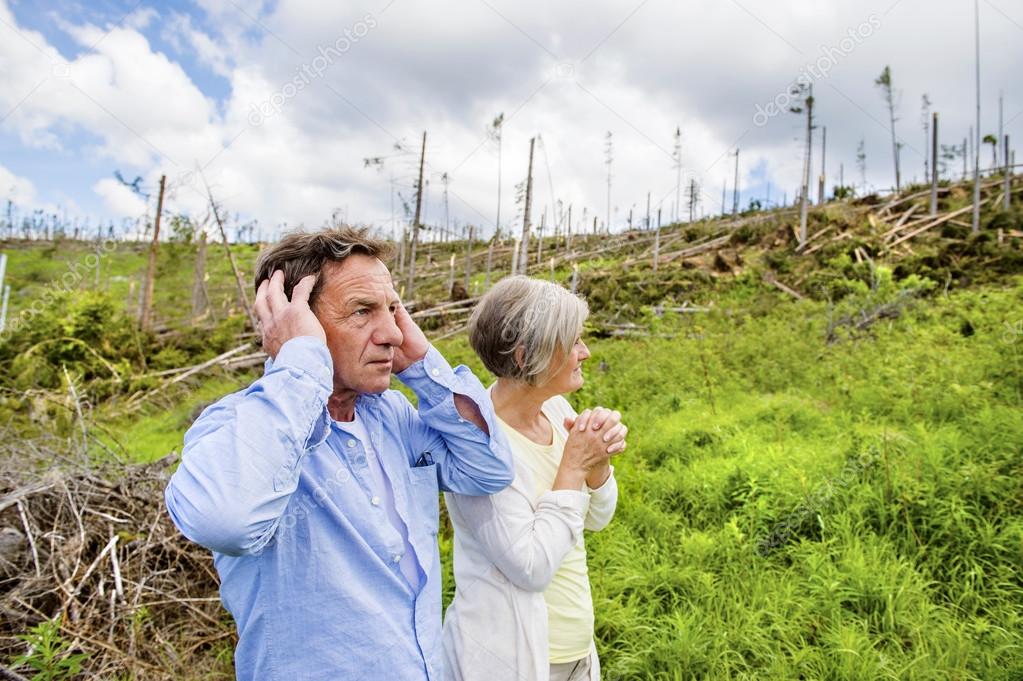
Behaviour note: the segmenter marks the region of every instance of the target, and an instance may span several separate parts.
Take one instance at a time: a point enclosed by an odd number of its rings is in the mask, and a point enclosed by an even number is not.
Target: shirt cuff
[[[315,389],[303,409],[313,417],[305,431],[303,445],[306,450],[321,443],[329,435],[331,420],[325,405],[333,391],[333,363],[328,349],[321,339],[310,336],[300,336],[288,340],[280,349],[275,360],[268,358],[264,367],[267,373],[274,369],[282,369],[301,379],[305,378],[312,379]],[[285,467],[290,470],[294,470],[297,459]]]
[[[425,399],[430,404],[436,404],[446,399],[453,393],[465,394],[470,397],[476,397],[475,392],[451,366],[439,351],[431,344],[426,354],[422,359],[415,362],[396,376],[420,397]]]
[[[314,379],[319,387],[326,389],[328,393],[333,391],[333,367],[331,355],[325,344],[321,339],[311,336],[300,336],[288,340],[279,350],[276,359],[266,359],[265,368],[267,372],[273,369],[287,369],[305,374]]]

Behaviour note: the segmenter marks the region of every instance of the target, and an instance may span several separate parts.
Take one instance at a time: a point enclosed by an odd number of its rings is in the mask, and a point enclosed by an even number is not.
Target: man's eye
[[[356,310],[354,314],[358,316],[365,316],[369,313],[369,309],[367,308],[361,308]]]

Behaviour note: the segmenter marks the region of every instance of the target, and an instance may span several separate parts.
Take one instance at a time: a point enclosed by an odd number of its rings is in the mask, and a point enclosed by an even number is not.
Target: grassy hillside
[[[598,642],[607,679],[1023,679],[1023,298],[1019,239],[998,243],[991,231],[1017,229],[1019,213],[985,212],[985,233],[973,238],[956,225],[934,230],[897,252],[883,249],[882,234],[891,229],[862,207],[837,203],[814,213],[812,229],[852,234],[805,256],[794,253],[792,213],[784,211],[672,228],[662,234],[662,256],[728,235],[724,247],[692,256],[670,257],[651,273],[649,233],[575,242],[591,254],[578,264],[577,285],[593,306],[585,387],[570,398],[578,409],[598,404],[620,409],[630,429],[630,449],[615,462],[621,493],[617,516],[605,531],[587,536]],[[260,368],[230,371],[215,367],[171,386],[160,372],[200,362],[235,346],[245,328],[226,261],[209,256],[210,281],[224,316],[190,321],[192,245],[163,246],[156,292],[159,318],[177,321],[161,333],[138,333],[126,303],[131,277],[144,269],[144,248],[122,247],[106,256],[98,285],[86,276],[0,345],[0,427],[27,439],[45,433],[75,444],[81,425],[87,424],[91,456],[154,460],[175,449],[201,406],[251,381]],[[86,244],[19,245],[10,252],[9,275],[23,306],[88,252]],[[230,639],[211,634],[211,644],[194,652],[208,663],[167,656],[174,678],[229,678]],[[445,299],[447,270],[423,257],[422,306]],[[469,365],[489,381],[462,334],[436,343],[451,360]],[[446,603],[451,597],[449,524],[441,536]],[[461,316],[430,318],[434,338],[459,327]],[[555,261],[556,278],[571,282],[572,260]],[[437,254],[463,250],[465,243],[434,247],[430,260],[448,262]],[[255,248],[239,253],[242,266],[251,269]],[[85,418],[78,418],[69,383],[75,387]]]

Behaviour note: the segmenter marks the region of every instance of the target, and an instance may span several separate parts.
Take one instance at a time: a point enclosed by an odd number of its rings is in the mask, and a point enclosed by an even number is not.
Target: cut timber
[[[433,316],[451,308],[470,306],[474,305],[480,298],[476,297],[458,301],[450,302],[422,310],[410,313],[410,317],[414,319]]]
[[[928,223],[923,226],[913,230],[892,242],[888,247],[891,248],[915,236],[936,226],[952,219],[957,216],[973,210],[973,204],[967,206]]]
[[[725,246],[732,238],[732,234],[727,234],[701,245],[665,254],[660,256],[659,262],[668,262],[676,258],[685,258],[690,257]]]
[[[803,249],[809,244],[824,234],[834,229],[835,225],[831,224],[816,232],[808,238],[804,244],[797,246],[796,251],[798,252]]]
[[[919,206],[917,203],[903,214],[894,227],[882,235],[882,239],[886,240],[895,235],[906,226],[909,219]],[[926,216],[911,224],[918,224],[932,218],[930,216]]]
[[[916,210],[920,207],[919,204],[914,204],[905,212],[899,220],[896,226],[896,229],[900,229],[908,220]]]
[[[774,286],[780,290],[790,295],[798,300],[803,300],[805,297],[798,292],[777,280],[772,272],[766,272],[763,277],[764,281]]]
[[[251,343],[247,342],[239,346],[192,368],[167,382],[166,385],[170,385],[181,381],[203,370],[221,362],[251,347]]]
[[[827,241],[819,243],[806,251],[805,254],[808,255],[826,246],[836,242],[850,238],[852,236],[851,232],[846,231]]]

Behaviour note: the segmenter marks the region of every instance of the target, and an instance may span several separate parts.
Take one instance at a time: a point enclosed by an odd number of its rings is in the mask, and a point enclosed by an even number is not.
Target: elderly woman
[[[599,407],[576,414],[563,395],[583,386],[581,365],[590,355],[580,337],[588,310],[585,302],[553,283],[517,276],[504,279],[482,298],[470,322],[470,343],[497,380],[489,389],[499,424],[510,442],[517,476],[508,488],[491,496],[444,495],[454,530],[454,570],[456,593],[443,622],[446,677],[449,681],[599,680],[599,663],[593,641],[594,619],[583,530],[600,530],[608,524],[616,508],[617,488],[608,456],[624,450],[626,429],[619,414]]]

